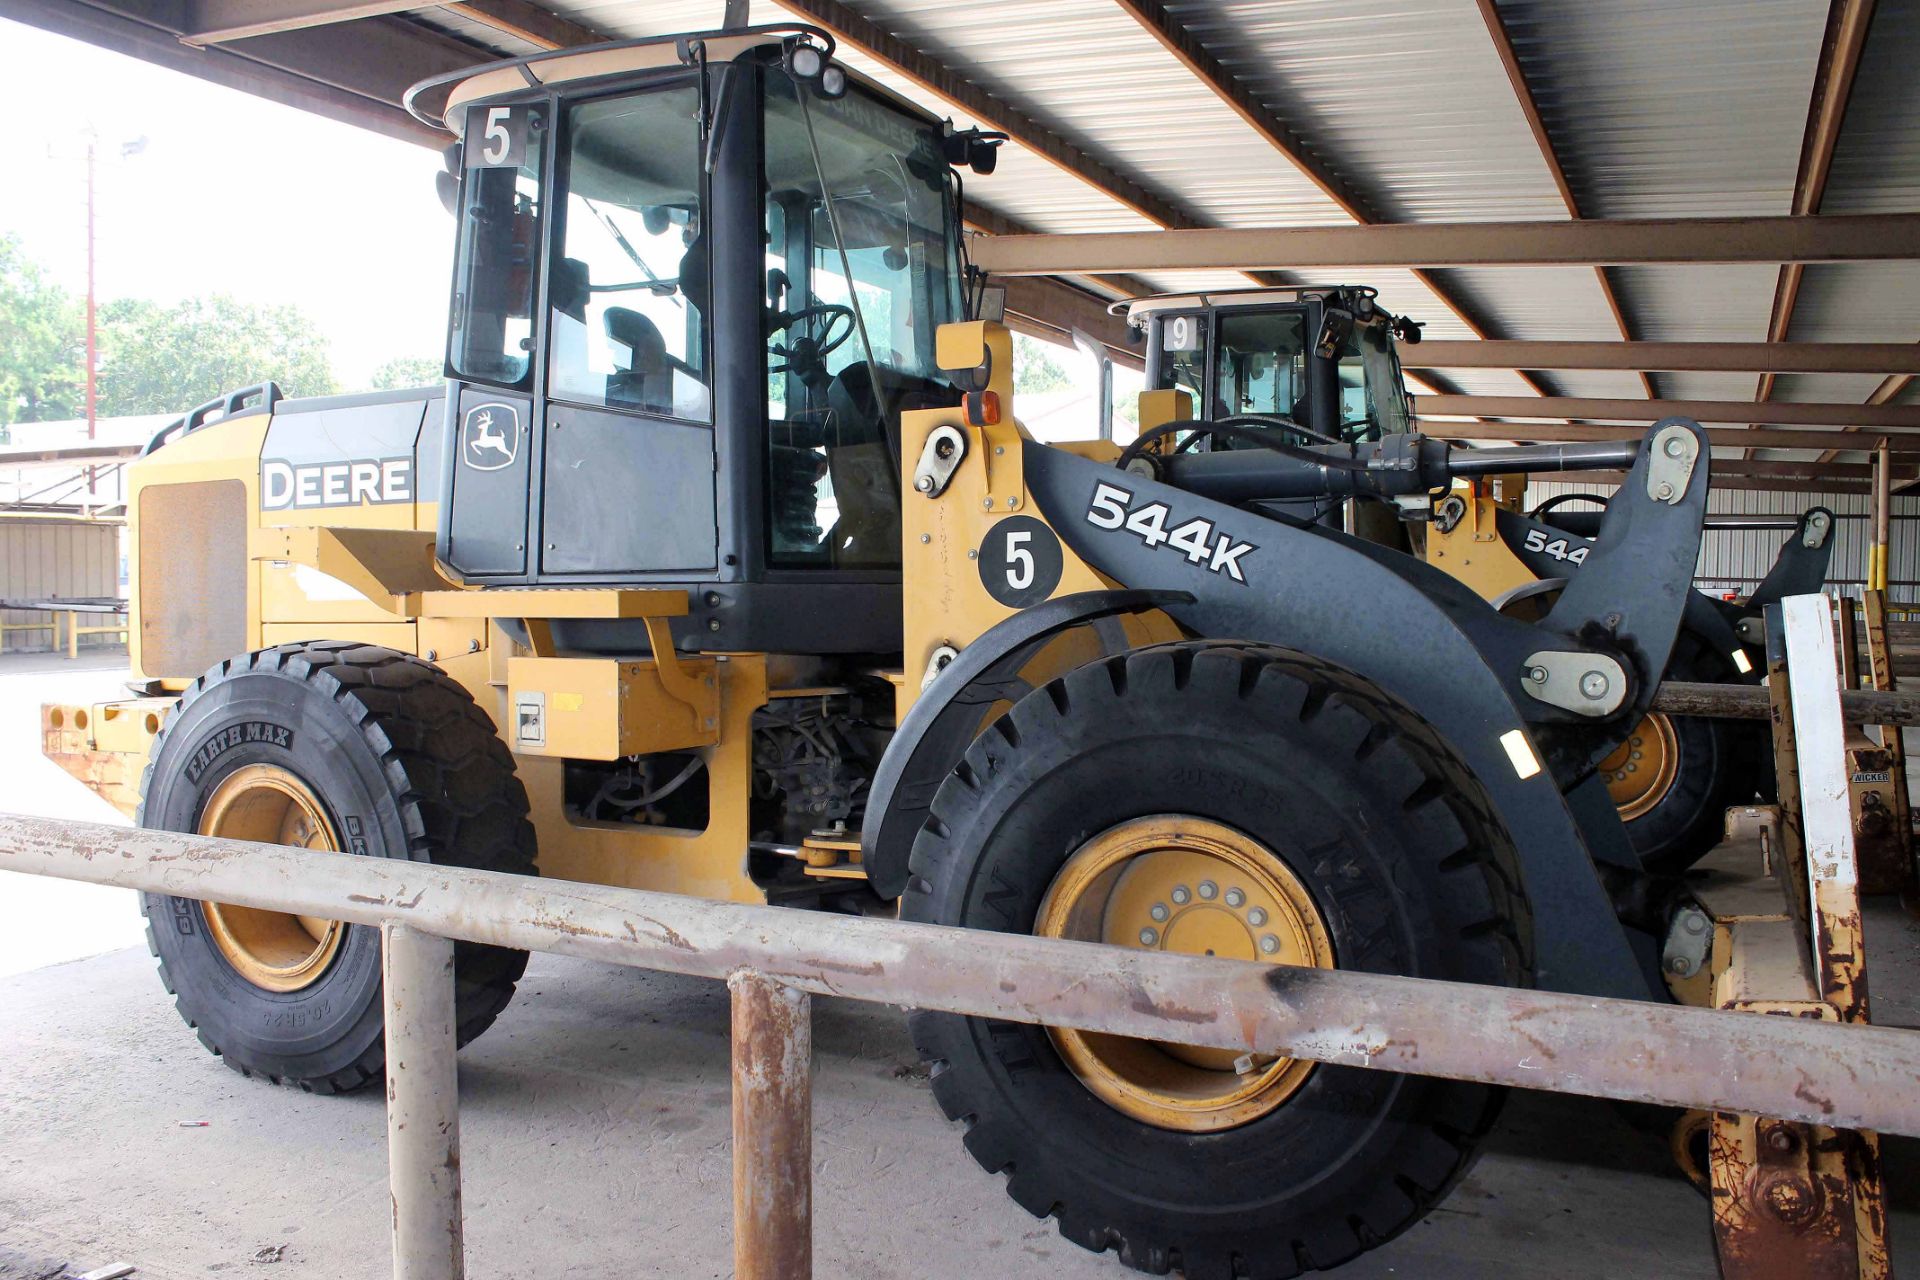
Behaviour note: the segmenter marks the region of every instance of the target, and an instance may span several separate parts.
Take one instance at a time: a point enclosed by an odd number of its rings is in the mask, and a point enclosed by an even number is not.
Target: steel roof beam
[[[1827,30],[1810,106],[1792,205],[1794,215],[1818,214],[1875,7],[1875,0],[1832,0]],[[1803,264],[1789,263],[1781,268],[1768,329],[1770,341],[1787,340],[1804,272]],[[1755,398],[1763,401],[1771,395],[1775,375],[1765,372],[1758,381]]]
[[[1915,380],[1914,373],[1900,373],[1888,377],[1871,393],[1864,403],[1869,406],[1877,406],[1890,404],[1902,394]],[[1913,349],[1920,352],[1920,345],[1916,345]],[[1834,456],[1830,453],[1824,456],[1829,457]],[[1856,428],[1844,428],[1850,431]]]
[[[1264,139],[1343,212],[1363,226],[1380,222],[1369,201],[1309,152],[1304,140],[1232,77],[1223,65],[1157,0],[1115,0],[1132,17],[1205,87]],[[1429,272],[1416,269],[1412,274],[1477,337],[1488,338],[1489,328]],[[1550,390],[1523,370],[1520,377],[1544,396]]]
[[[1920,374],[1920,344],[1887,343],[1512,341],[1465,341],[1431,340],[1400,347],[1401,363],[1410,368],[1450,369],[1455,368],[1715,372]]]
[[[207,45],[373,17],[426,7],[418,0],[244,0],[187,0],[185,11],[186,23],[178,36],[185,44]]]
[[[471,0],[465,3],[446,3],[443,8],[483,24],[501,33],[548,50],[576,47],[603,41],[606,37],[526,0]]]
[[[1261,270],[1268,269],[1858,262],[1920,259],[1920,213],[1821,216],[1397,224],[1345,227],[1220,228],[999,237],[976,248],[975,258],[986,268],[1000,274],[1102,273],[1133,270]]]
[[[1554,145],[1517,55],[1510,36],[1494,0],[1478,0],[1483,21],[1540,153],[1570,218],[1581,221],[1584,215],[1568,181]],[[1604,266],[1594,266],[1594,271],[1599,289],[1623,339],[1632,340],[1633,336],[1611,280]],[[1643,370],[1637,370],[1649,399],[1656,394],[1651,377]]]
[[[1584,443],[1639,439],[1647,433],[1647,426],[1577,424],[1565,422],[1503,421],[1461,421],[1418,416],[1413,429],[1435,439],[1458,441],[1522,441],[1556,443]],[[1786,430],[1739,427],[1707,427],[1708,440],[1717,448],[1734,449],[1760,448],[1826,450],[1841,433],[1829,430]],[[1891,453],[1920,455],[1920,433],[1883,431],[1869,437],[1856,437],[1856,443],[1847,447],[1855,451],[1867,451],[1882,438],[1888,440]],[[1424,406],[1426,397],[1421,397],[1416,407]]]
[[[1810,492],[1855,493],[1871,493],[1871,479],[1826,474],[1824,467],[1781,473],[1756,474],[1726,469],[1729,464],[1714,462],[1711,472],[1712,484],[1715,489],[1804,493]],[[1623,472],[1580,472],[1534,473],[1533,480],[1579,483],[1585,485],[1619,485],[1626,479]],[[1896,475],[1891,483],[1897,488],[1914,483],[1920,476]]]
[[[188,46],[177,38],[185,22],[185,3],[117,4],[79,2],[75,0],[0,0],[0,16],[286,105],[403,140],[439,147],[447,142],[446,134],[420,124],[397,105],[409,79],[398,81],[374,68],[335,61],[331,75],[317,78],[302,63],[299,52],[317,36],[338,42],[338,37],[327,30],[286,32],[268,39],[276,45],[272,58],[250,45]],[[392,19],[379,19],[415,39],[417,48],[468,48],[455,41]],[[440,54],[429,60],[432,67],[446,70],[460,64]],[[465,61],[485,60],[486,53],[469,47]]]
[[[1756,411],[1751,401],[1654,400],[1554,397],[1550,398],[1422,395],[1416,402],[1417,410],[1429,416],[1487,418],[1551,418],[1644,421],[1673,416],[1686,417],[1705,422],[1742,424],[1753,420]],[[1763,414],[1770,424],[1920,429],[1920,406],[1870,405],[1831,403],[1768,402]]]
[[[1006,324],[1015,331],[1053,342],[1071,344],[1073,329],[1079,329],[1102,343],[1116,362],[1137,370],[1144,368],[1144,348],[1128,341],[1126,322],[1108,313],[1104,300],[1048,277],[1015,277],[1004,282],[1006,290]]]

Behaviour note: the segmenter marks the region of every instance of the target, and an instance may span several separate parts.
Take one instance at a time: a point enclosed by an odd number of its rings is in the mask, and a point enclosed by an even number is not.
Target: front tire
[[[1223,849],[1228,875],[1211,877],[1209,899],[1255,901],[1252,850],[1268,859],[1270,902],[1300,886],[1309,898],[1296,944],[1249,933],[1266,958],[1317,964],[1316,921],[1338,967],[1498,985],[1523,985],[1530,963],[1530,923],[1512,845],[1477,784],[1431,727],[1371,685],[1335,666],[1287,650],[1185,642],[1099,660],[1035,690],[983,733],[939,791],[913,849],[904,918],[1016,933],[1060,917],[1059,896],[1088,859],[1120,846],[1174,855],[1175,892],[1147,894],[1149,919],[1174,923],[1139,927],[1137,944],[1179,949],[1173,905],[1202,897],[1177,859]],[[1172,1070],[1137,1068],[1145,1042],[1107,1058],[1122,1078],[1117,1088],[1056,1033],[1022,1024],[921,1012],[910,1024],[942,1110],[967,1124],[966,1147],[988,1171],[1008,1173],[1008,1194],[1037,1216],[1056,1216],[1062,1235],[1094,1251],[1114,1247],[1127,1265],[1158,1274],[1177,1267],[1196,1280],[1288,1276],[1337,1265],[1407,1229],[1461,1177],[1498,1112],[1501,1090],[1453,1081],[1321,1064],[1256,1063],[1275,1083],[1252,1106],[1227,1063],[1216,1096],[1194,1117],[1185,1101],[1205,1093],[1205,1056],[1168,1051]],[[1126,941],[1138,924],[1130,915],[1108,941]],[[1207,947],[1226,946],[1234,930],[1213,928]],[[1145,862],[1125,870],[1119,883],[1154,873]],[[1129,1106],[1128,1087],[1149,1097]]]
[[[533,875],[534,840],[525,793],[491,721],[460,685],[430,663],[393,650],[345,641],[280,646],[224,662],[195,682],[156,738],[145,775],[138,826]],[[241,1073],[324,1093],[355,1090],[378,1078],[385,1068],[379,930],[293,915],[146,893],[141,902],[162,982],[206,1048]],[[457,1033],[462,1045],[481,1033],[507,1004],[526,965],[526,952],[461,942],[455,948]]]

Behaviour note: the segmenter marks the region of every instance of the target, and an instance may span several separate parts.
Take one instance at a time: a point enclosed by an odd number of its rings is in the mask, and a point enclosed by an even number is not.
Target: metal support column
[[[1832,620],[1824,595],[1791,596],[1767,610],[1769,676],[1780,805],[1780,859],[1774,868],[1792,908],[1783,918],[1722,919],[1715,932],[1715,999],[1721,1008],[1759,1014],[1865,1025],[1868,1015],[1856,852]],[[1708,1144],[1715,1245],[1726,1280],[1891,1280],[1877,1134],[1719,1110],[1711,1116]]]
[[[812,1274],[811,1168],[811,1049],[810,996],[752,970],[738,970],[728,978],[732,1002],[734,1253],[736,1280],[807,1280]]]
[[[382,926],[393,1269],[395,1280],[463,1280],[464,1270],[457,1084],[453,940],[390,922]]]

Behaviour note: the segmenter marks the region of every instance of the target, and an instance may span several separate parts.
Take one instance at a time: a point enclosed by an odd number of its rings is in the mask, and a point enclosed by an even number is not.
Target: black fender
[[[867,820],[861,835],[862,857],[872,889],[884,899],[897,898],[907,886],[909,853],[940,784],[960,760],[980,728],[985,711],[999,700],[1016,701],[1031,688],[1018,674],[1046,642],[1071,628],[1118,615],[1191,604],[1193,596],[1180,590],[1113,590],[1070,594],[1027,608],[990,628],[963,649],[922,694],[896,729],[877,767],[868,792]]]
[[[1694,435],[1698,461],[1677,501],[1656,501],[1645,492],[1649,452],[1643,449],[1581,574],[1540,625],[1503,617],[1469,589],[1437,568],[1325,528],[1292,526],[1045,446],[1027,445],[1023,457],[1028,494],[1063,541],[1099,573],[1131,587],[1188,592],[1193,602],[1163,606],[1184,628],[1199,636],[1264,642],[1325,657],[1374,682],[1436,727],[1480,780],[1518,848],[1535,924],[1536,982],[1544,988],[1580,994],[1650,998],[1659,988],[1648,936],[1623,929],[1595,861],[1617,862],[1626,844],[1615,814],[1597,812],[1587,819],[1604,827],[1589,840],[1564,793],[1579,785],[1647,709],[1677,634],[1691,582],[1708,482],[1705,432],[1682,422]],[[1521,686],[1528,655],[1542,650],[1614,656],[1632,675],[1629,700],[1606,721],[1585,717],[1533,700]],[[1111,511],[1144,512],[1158,505],[1167,531],[1205,523],[1211,554],[1190,558],[1164,537],[1152,544]]]

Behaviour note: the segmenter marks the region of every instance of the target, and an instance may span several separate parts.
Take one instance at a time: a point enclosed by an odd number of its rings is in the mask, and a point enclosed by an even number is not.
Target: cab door
[[[562,107],[553,241],[546,306],[546,378],[537,405],[541,466],[538,484],[538,575],[540,579],[712,572],[717,560],[714,418],[708,330],[708,257],[697,82],[681,78],[643,90],[575,102]]]

